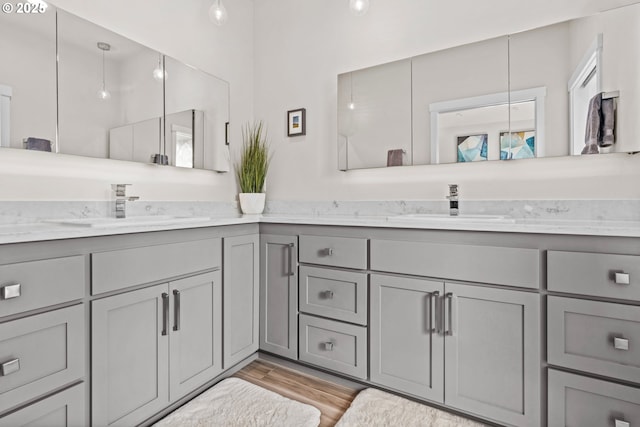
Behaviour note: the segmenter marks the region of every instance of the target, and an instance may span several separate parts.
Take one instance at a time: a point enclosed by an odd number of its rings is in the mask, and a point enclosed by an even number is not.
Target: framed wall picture
[[[488,134],[483,134],[457,136],[457,162],[468,162],[483,161],[487,160],[488,144]]]
[[[290,137],[295,136],[306,135],[306,109],[302,108],[298,108],[300,109],[291,110],[287,112],[288,134],[286,134]]]
[[[524,131],[512,131],[509,138],[509,131],[500,132],[500,160],[516,159],[536,158],[536,135],[535,130],[526,130]]]

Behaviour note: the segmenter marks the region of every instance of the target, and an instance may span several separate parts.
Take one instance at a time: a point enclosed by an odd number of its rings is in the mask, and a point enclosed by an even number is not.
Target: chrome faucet
[[[132,184],[112,184],[112,188],[115,193],[116,197],[115,210],[115,218],[126,218],[126,201],[134,201],[140,198],[137,196],[126,196],[126,187]]]
[[[446,197],[449,199],[449,212],[450,216],[458,216],[459,212],[458,195],[458,184],[449,184],[449,196]]]

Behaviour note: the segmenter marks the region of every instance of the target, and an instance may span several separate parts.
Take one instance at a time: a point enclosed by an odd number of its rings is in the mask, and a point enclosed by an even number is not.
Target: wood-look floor
[[[320,427],[330,427],[335,425],[357,394],[357,390],[340,385],[312,376],[263,360],[256,360],[233,375],[242,379],[291,399],[314,406],[321,411]]]

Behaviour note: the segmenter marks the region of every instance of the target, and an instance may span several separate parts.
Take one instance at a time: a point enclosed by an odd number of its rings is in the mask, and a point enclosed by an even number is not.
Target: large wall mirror
[[[620,152],[629,153],[640,151],[640,70],[640,3],[519,33],[482,41],[338,75],[338,150],[340,170],[394,166],[510,160],[573,155],[588,155]]]
[[[12,60],[0,61],[0,147],[41,151],[212,170],[226,172],[230,167],[228,149],[229,103],[229,83],[194,68],[49,4],[45,12],[28,14],[6,13],[0,14],[0,54]]]

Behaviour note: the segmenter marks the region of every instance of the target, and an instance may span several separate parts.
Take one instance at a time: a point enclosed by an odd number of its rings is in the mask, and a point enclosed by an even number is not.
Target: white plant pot
[[[266,193],[239,193],[239,200],[241,209],[244,214],[259,214],[263,213],[265,206]]]

